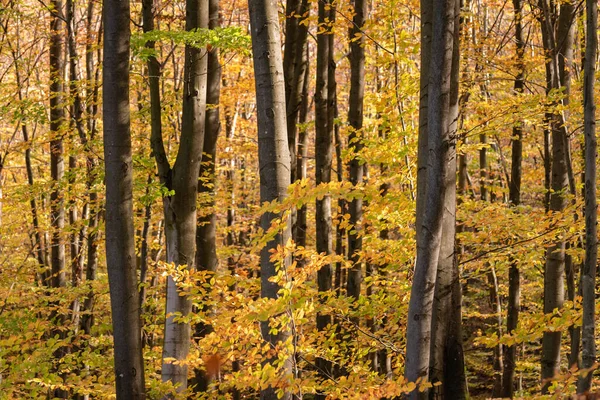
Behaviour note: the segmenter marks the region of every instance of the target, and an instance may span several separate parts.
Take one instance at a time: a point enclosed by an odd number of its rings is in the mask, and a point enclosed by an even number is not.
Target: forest
[[[596,350],[597,186],[596,102],[599,98],[597,0],[41,0],[1,0],[0,5],[0,399],[259,399],[264,400],[565,398],[594,400],[599,393]]]

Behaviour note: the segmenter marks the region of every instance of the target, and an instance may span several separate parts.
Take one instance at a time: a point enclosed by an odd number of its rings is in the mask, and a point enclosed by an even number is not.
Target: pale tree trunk
[[[457,170],[456,149],[456,143],[459,113],[459,84],[460,48],[458,39],[452,41],[452,57],[449,112],[449,147],[446,154],[445,165],[447,172],[444,183],[444,207],[442,227],[442,236],[438,261],[436,284],[432,314],[432,331],[430,369],[430,382],[440,381],[441,385],[435,387],[430,394],[430,398],[439,399],[464,399],[467,395],[463,348],[462,343],[462,317],[461,308],[462,298],[459,269],[456,258],[456,174]],[[454,19],[454,37],[458,38],[460,34],[460,1],[452,1],[455,8]]]
[[[165,228],[167,243],[167,261],[177,266],[186,265],[189,270],[195,269],[196,237],[197,222],[196,213],[196,205],[198,185],[198,173],[200,166],[204,138],[205,124],[207,72],[207,49],[198,49],[186,44],[184,67],[183,101],[181,134],[179,148],[174,166],[169,171],[165,165],[164,149],[155,152],[160,175],[162,169],[167,169],[166,184],[175,191],[174,195],[163,199],[165,215]],[[176,385],[179,393],[187,388],[187,364],[173,364],[169,359],[184,361],[188,356],[191,337],[191,328],[189,323],[176,322],[173,313],[181,313],[185,318],[191,311],[191,301],[180,294],[173,277],[169,276],[167,280],[165,335],[163,350],[162,379]],[[208,27],[208,0],[186,0],[186,30]],[[162,147],[162,136],[159,140],[156,135],[153,139],[153,146],[157,148]]]
[[[257,110],[260,182],[260,197],[261,203],[285,199],[290,181],[290,160],[286,124],[286,109],[284,79],[281,50],[281,40],[279,31],[278,4],[275,0],[258,0],[250,2],[249,7],[255,79]],[[273,299],[278,297],[279,284],[269,280],[277,274],[275,263],[270,260],[271,253],[276,247],[285,245],[290,238],[291,234],[289,226],[278,233],[261,251],[260,259],[261,269],[261,297]],[[270,333],[270,319],[261,323],[261,332],[263,339],[272,346],[280,346],[290,338],[290,331],[287,326],[280,327],[277,333]],[[278,398],[291,399],[291,393],[286,391],[279,396],[275,387],[269,387],[262,390],[260,397],[264,400],[274,400]],[[280,373],[284,376],[292,374],[293,355],[277,355],[282,364]],[[265,231],[270,228],[272,220],[281,216],[267,211],[261,218],[261,226]],[[281,267],[286,269],[289,260],[284,260]],[[265,362],[272,362],[275,360],[265,360]]]
[[[333,121],[330,121],[330,114],[331,102],[329,98],[329,81],[330,49],[332,43],[330,39],[333,35],[329,21],[331,2],[327,0],[318,3],[318,24],[317,49],[316,72],[317,78],[315,96],[315,156],[316,160],[315,185],[328,184],[331,180],[333,149]],[[322,198],[316,200],[316,249],[318,253],[329,255],[333,252],[332,231],[331,197],[327,195]],[[328,263],[322,266],[317,273],[318,291],[324,293],[329,292],[332,287],[332,265]],[[317,358],[317,367],[322,378],[326,380],[331,374],[331,362],[323,358]],[[317,314],[317,329],[321,331],[331,324],[331,315]],[[316,399],[324,399],[325,395],[317,394]]]
[[[350,86],[348,119],[349,125],[349,149],[353,154],[349,167],[350,182],[356,187],[363,183],[364,165],[360,162],[358,154],[363,147],[361,140],[363,121],[363,109],[365,82],[364,74],[365,70],[365,37],[362,30],[366,20],[367,4],[365,0],[354,0],[354,14],[349,34],[351,40],[349,57],[350,63]],[[349,209],[351,229],[348,233],[348,255],[352,266],[348,272],[347,287],[347,295],[357,300],[360,296],[362,281],[362,266],[359,260],[362,243],[361,225],[362,215],[362,198],[355,198],[350,201]]]
[[[431,45],[428,70],[422,65],[421,76],[422,82],[427,79],[427,136],[421,138],[427,140],[427,152],[426,175],[420,181],[420,185],[426,185],[425,195],[420,198],[426,203],[418,208],[424,213],[418,220],[421,225],[418,230],[417,245],[417,256],[408,313],[405,377],[409,382],[415,382],[419,379],[429,380],[430,351],[432,332],[432,312],[441,244],[446,186],[448,178],[448,153],[454,142],[450,135],[452,121],[451,108],[451,82],[453,59],[456,5],[454,0],[433,0],[430,8],[422,7],[422,11],[432,10],[431,20],[427,15],[422,15],[422,23],[426,24],[431,21]],[[415,390],[408,395],[410,399],[427,398],[428,393]]]
[[[511,178],[509,186],[509,200],[512,207],[520,206],[522,169],[522,122],[518,120],[513,127],[511,166]],[[520,309],[520,273],[519,264],[516,259],[511,259],[511,264],[509,270],[509,286],[506,329],[508,334],[512,334],[517,327]],[[521,0],[513,0],[513,5],[515,17],[515,34],[517,65],[517,73],[514,83],[514,93],[517,97],[522,94],[524,89],[524,59],[525,43],[523,38],[522,17],[522,5]],[[504,365],[502,383],[503,387],[502,396],[512,398],[514,394],[514,381],[516,362],[517,345],[504,346]]]
[[[216,231],[217,217],[215,207],[215,191],[214,187],[216,182],[215,167],[217,152],[217,141],[221,128],[219,117],[220,113],[219,107],[221,83],[221,68],[218,49],[216,47],[208,51],[207,76],[206,115],[202,162],[199,172],[199,181],[198,192],[209,196],[208,202],[202,204],[211,212],[199,218],[196,234],[196,266],[198,270],[209,271],[215,274],[218,263],[216,251]],[[210,383],[210,377],[202,370],[196,369],[194,383],[196,392],[203,392],[207,390]],[[219,28],[219,0],[209,0],[209,29]],[[212,331],[212,326],[201,323],[195,326],[195,336],[197,340],[205,336]]]
[[[596,131],[596,107],[594,95],[597,47],[598,43],[597,34],[597,0],[586,0],[586,44],[584,72],[584,124],[585,146],[585,259],[582,272],[581,281],[583,300],[582,347],[582,368],[587,369],[592,367],[596,362],[595,325],[596,278],[597,258],[597,225],[596,172],[597,146]],[[593,373],[589,373],[581,378],[578,385],[578,393],[583,393],[590,390]]]
[[[106,255],[109,280],[114,342],[114,359],[117,399],[145,399],[145,387],[140,325],[140,310],[138,298],[135,256],[135,246],[132,193],[133,189],[133,170],[130,125],[129,94],[129,74],[130,6],[128,1],[106,0],[104,4],[104,24],[105,28],[103,86],[104,152],[106,184]]]

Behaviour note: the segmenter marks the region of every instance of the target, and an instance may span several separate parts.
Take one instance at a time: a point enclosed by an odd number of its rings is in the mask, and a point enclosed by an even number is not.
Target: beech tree
[[[583,4],[561,1],[512,2],[423,0],[419,12],[404,0],[336,2],[332,1],[143,0],[138,7],[106,2],[101,16],[98,1],[7,0],[0,11],[0,182],[2,190],[0,232],[0,391],[6,398],[193,398],[335,399],[349,396],[362,399],[400,398],[533,397],[543,389],[555,397],[595,395],[594,364],[595,197],[593,114],[596,16],[583,16]],[[63,266],[53,263],[63,246]],[[61,208],[65,226],[57,229]],[[107,139],[98,136],[98,128],[106,129]]]
[[[573,35],[573,6],[569,3],[562,3],[558,9],[560,14],[556,15],[556,6],[553,1],[540,0],[539,5],[541,13],[540,19],[546,60],[546,87],[547,94],[566,86],[570,78],[564,74],[569,70],[564,66],[569,64],[568,58],[572,57]],[[566,194],[569,189],[569,177],[568,172],[570,161],[567,126],[564,114],[559,111],[547,112],[547,117],[552,140],[551,159],[551,187],[549,207],[550,211],[557,212],[563,211],[567,205],[567,199]],[[544,312],[548,314],[563,306],[564,298],[565,258],[565,241],[558,237],[555,242],[547,249],[544,279]],[[546,393],[549,386],[549,380],[559,371],[560,357],[560,345],[562,334],[561,330],[553,332],[547,331],[543,334],[542,347],[542,379],[546,380],[541,392]],[[558,20],[555,28],[552,21]]]
[[[421,26],[431,25],[431,45],[429,50],[426,41],[422,51],[421,78],[421,90],[427,90],[427,106],[421,105],[420,113],[426,112],[427,117],[426,132],[420,132],[420,141],[427,142],[426,172],[418,182],[417,190],[422,194],[416,199],[424,202],[417,211],[417,255],[408,313],[405,377],[409,382],[428,381],[429,375],[432,334],[432,314],[442,237],[445,197],[448,190],[447,183],[452,181],[450,190],[455,190],[455,160],[453,170],[449,171],[448,160],[452,158],[449,152],[453,145],[455,138],[451,136],[451,128],[457,115],[454,107],[451,94],[452,80],[458,78],[458,74],[452,74],[456,17],[456,5],[454,1],[433,0],[432,7],[422,4]],[[410,398],[425,398],[428,394],[416,390],[410,393]],[[427,31],[423,30],[422,35],[427,38]],[[425,116],[420,115],[420,119],[425,122]],[[419,147],[426,147],[420,143]],[[421,100],[425,99],[422,93]],[[423,212],[420,217],[419,210]]]
[[[109,278],[112,316],[113,322],[114,360],[117,399],[145,399],[144,367],[142,354],[140,320],[140,308],[138,295],[135,256],[132,192],[133,169],[131,143],[129,102],[130,6],[128,1],[107,0],[104,5],[104,28],[105,32],[103,81],[104,85],[103,96],[104,150],[106,185],[106,253]]]
[[[290,181],[290,159],[287,136],[285,106],[285,92],[277,4],[275,0],[258,0],[249,3],[249,7],[255,80],[258,130],[260,185],[260,202],[266,202],[285,199]],[[270,279],[277,275],[276,264],[271,258],[271,250],[275,250],[278,246],[285,246],[290,238],[290,227],[286,226],[261,250],[260,259],[261,281],[261,297],[270,298],[277,298],[280,285]],[[282,349],[291,334],[285,326],[272,332],[269,320],[261,322],[261,337],[273,347]],[[271,386],[261,391],[261,399],[268,400],[282,398],[286,400],[291,398],[291,392],[284,392],[282,396]],[[266,232],[270,227],[274,219],[281,216],[271,212],[265,212],[261,217],[261,226]],[[284,356],[281,370],[284,376],[291,374],[293,359],[289,356]],[[284,259],[280,268],[286,269],[288,261]]]
[[[595,295],[598,239],[597,234],[596,162],[597,158],[596,119],[596,106],[594,96],[597,48],[598,44],[597,33],[597,2],[589,0],[586,3],[586,26],[584,76],[584,121],[585,155],[585,257],[581,277],[581,289],[583,297],[582,352],[582,369],[592,368],[596,361],[595,324]],[[585,393],[590,390],[593,373],[588,373],[579,380],[578,393]]]

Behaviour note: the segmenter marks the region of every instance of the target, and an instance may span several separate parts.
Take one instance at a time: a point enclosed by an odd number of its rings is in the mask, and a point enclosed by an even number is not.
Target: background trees
[[[414,1],[252,1],[252,10],[240,1],[146,1],[132,4],[130,19],[109,2],[102,9],[120,17],[101,23],[100,3],[75,1],[46,3],[12,0],[0,11],[0,181],[3,196],[0,229],[0,390],[9,397],[103,397],[116,391],[112,360],[137,365],[128,385],[151,398],[265,397],[316,398],[393,398],[420,388],[439,398],[484,398],[497,394],[527,397],[546,390],[559,396],[575,392],[579,376],[568,368],[590,368],[594,358],[595,217],[594,136],[595,15],[592,1],[585,16],[574,3],[549,1],[508,3],[485,0],[418,4]],[[593,375],[579,384],[579,391],[595,390]],[[123,359],[121,338],[136,351]],[[116,218],[115,203],[131,215]],[[419,376],[441,383],[429,389]],[[124,51],[130,29],[131,54]],[[99,140],[100,129],[114,140]],[[123,304],[131,313],[119,316]],[[65,175],[57,173],[62,158]]]

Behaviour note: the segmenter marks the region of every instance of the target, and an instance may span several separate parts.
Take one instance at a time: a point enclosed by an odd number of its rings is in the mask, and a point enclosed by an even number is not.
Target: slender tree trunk
[[[221,66],[219,60],[219,53],[217,48],[213,48],[208,53],[207,74],[206,117],[202,161],[199,172],[200,182],[198,188],[199,193],[209,197],[203,205],[207,210],[204,215],[198,218],[198,225],[196,233],[196,265],[198,269],[215,273],[217,268],[218,261],[216,251],[216,232],[217,216],[215,208],[215,191],[214,187],[216,182],[215,167],[217,152],[217,141],[221,128],[219,117],[220,111],[219,107],[221,84]],[[203,370],[196,369],[194,381],[196,392],[203,392],[207,390],[210,383],[210,376]],[[209,29],[219,28],[219,0],[209,0]],[[198,324],[195,328],[196,339],[200,339],[212,331],[212,327],[205,324]]]
[[[53,188],[51,194],[51,220],[52,232],[51,253],[52,287],[62,287],[66,286],[65,269],[65,246],[61,236],[64,229],[65,219],[64,196],[59,186],[64,174],[63,141],[63,127],[65,120],[64,81],[65,62],[64,39],[64,21],[63,4],[61,0],[52,0],[52,6],[53,10],[52,15],[50,45],[49,57],[50,61],[50,130],[51,134],[50,149],[50,157],[51,176],[53,183]]]
[[[315,96],[315,156],[316,160],[315,181],[316,185],[328,184],[331,180],[333,149],[333,121],[330,121],[330,114],[331,102],[328,97],[329,93],[329,80],[330,50],[332,31],[329,19],[331,2],[327,0],[319,3],[318,8],[317,65],[316,73],[317,77]],[[316,249],[319,254],[331,255],[333,250],[332,231],[331,197],[326,195],[322,198],[316,200]],[[324,264],[317,273],[318,289],[320,293],[325,294],[332,289],[332,264]],[[317,358],[317,367],[322,378],[326,380],[331,374],[331,362],[323,358]],[[317,318],[317,329],[322,332],[332,321],[330,315],[318,313]],[[325,399],[325,394],[317,394],[316,399]]]
[[[310,73],[308,57],[308,48],[307,45],[305,49],[306,57],[306,62],[305,75],[303,80],[302,97],[299,114],[299,124],[303,125],[299,131],[297,153],[297,176],[298,180],[306,179],[307,175],[308,141],[308,133],[305,125],[307,121],[309,104],[308,94]],[[297,210],[296,223],[294,227],[296,231],[294,235],[296,245],[306,247],[307,213],[307,205],[305,204]],[[301,265],[305,262],[301,258],[296,261]]]
[[[286,106],[288,141],[291,162],[291,181],[294,182],[298,177],[296,157],[297,159],[298,132],[297,125],[301,101],[304,76],[307,63],[304,49],[306,45],[308,34],[308,23],[299,23],[308,19],[310,10],[310,6],[308,0],[288,0],[286,4],[286,32],[283,59],[283,64],[285,81],[286,99]]]
[[[257,108],[260,182],[260,202],[283,200],[286,196],[286,190],[290,183],[290,159],[286,125],[285,92],[278,15],[278,3],[274,0],[256,0],[249,3],[255,77]],[[279,285],[269,279],[277,275],[276,266],[270,259],[272,250],[287,243],[291,235],[290,228],[286,227],[275,236],[261,251],[261,297],[273,299],[278,297]],[[273,346],[279,346],[288,340],[291,331],[285,326],[281,327],[276,334],[271,332],[268,320],[261,323],[261,331],[263,339]],[[291,393],[286,391],[278,395],[275,387],[269,387],[262,390],[260,397],[264,400],[274,400],[278,398],[291,399]],[[277,355],[282,362],[281,372],[284,376],[291,374],[294,360],[292,355]],[[265,231],[269,229],[274,218],[279,218],[277,214],[267,212],[261,216],[261,226]],[[284,260],[282,268],[287,268],[288,260]]]
[[[364,167],[358,155],[363,147],[361,140],[363,121],[363,106],[365,83],[364,75],[365,69],[365,37],[362,30],[366,20],[367,4],[365,0],[354,0],[354,15],[349,34],[350,41],[350,86],[348,119],[350,127],[349,139],[349,149],[353,155],[350,161],[349,171],[350,181],[355,188],[363,183]],[[360,233],[362,216],[362,198],[353,198],[349,204],[350,223],[353,229],[348,232],[348,253],[352,267],[348,270],[347,295],[356,299],[360,297],[362,278],[362,267],[359,254],[362,249],[362,234]]]
[[[582,369],[592,368],[596,362],[595,326],[596,278],[598,240],[597,235],[596,164],[597,156],[596,121],[596,106],[594,96],[597,48],[598,44],[597,33],[597,2],[593,0],[586,0],[586,50],[584,70],[584,124],[585,146],[585,259],[582,272],[581,281],[583,300],[582,347]],[[591,390],[592,372],[581,378],[578,385],[578,393],[583,393]]]
[[[560,8],[559,25],[556,34],[552,25],[554,5],[546,0],[540,0],[542,31],[543,42],[546,53],[546,65],[547,91],[560,88],[561,82],[566,82],[560,77],[559,58],[557,52],[566,53],[568,48],[573,46],[569,33],[571,29],[569,25],[573,23],[572,18],[572,7],[566,7],[563,3]],[[563,211],[567,205],[565,194],[569,187],[567,133],[564,115],[558,112],[548,114],[552,139],[551,193],[549,207],[550,211]],[[565,247],[564,239],[559,238],[547,249],[544,279],[544,312],[548,314],[562,307],[564,299]],[[542,356],[541,365],[543,384],[542,392],[546,393],[550,384],[549,380],[559,371],[560,363],[560,347],[562,332],[544,332],[542,343]]]
[[[130,11],[129,1],[106,0],[104,4],[104,22],[105,30],[103,88],[104,152],[106,184],[106,255],[109,279],[114,341],[114,358],[117,399],[145,399],[145,388],[140,325],[140,314],[135,261],[135,239],[134,235],[132,194],[133,188],[133,170],[131,146],[129,99]]]
[[[426,168],[426,180],[420,179],[420,185],[426,185],[425,195],[420,200],[425,202],[419,209],[425,214],[417,220],[423,225],[418,229],[417,246],[417,256],[408,314],[405,374],[406,379],[411,382],[429,378],[431,337],[432,333],[432,312],[441,244],[446,186],[449,174],[447,161],[449,151],[453,146],[453,139],[450,135],[452,122],[451,107],[451,89],[456,8],[454,0],[433,0],[431,20],[427,15],[422,15],[421,21],[426,24],[431,21],[431,38],[430,61],[427,69],[422,65],[421,76],[422,82],[427,79],[427,137],[426,135],[428,154]],[[408,395],[410,399],[427,398],[428,393],[415,390]]]
[[[509,200],[512,207],[520,206],[522,169],[522,122],[518,121],[513,127],[511,171],[511,178],[509,188]],[[509,270],[509,289],[507,311],[507,320],[506,329],[508,334],[512,334],[518,325],[520,306],[520,272],[518,259],[511,259],[511,264]],[[515,96],[523,94],[524,84],[524,61],[525,43],[523,38],[522,19],[522,5],[521,0],[513,0],[513,5],[515,16],[515,34],[517,65],[517,73],[514,83]],[[517,345],[504,346],[504,366],[502,382],[503,386],[502,393],[504,397],[513,398],[514,392],[514,382]]]
[[[96,123],[99,110],[97,106],[99,79],[99,69],[94,67],[93,43],[92,38],[93,34],[98,32],[98,42],[102,36],[102,25],[98,28],[93,26],[94,14],[94,2],[88,4],[86,19],[87,29],[85,64],[85,70],[87,86],[86,91],[91,94],[91,101],[86,104],[86,127],[90,139],[83,142],[86,153],[86,189],[88,193],[88,204],[89,212],[86,232],[87,236],[86,273],[86,281],[91,284],[97,278],[98,256],[98,229],[100,218],[100,206],[97,193],[93,188],[96,183],[98,162],[96,157],[91,148],[91,141],[97,136]],[[90,284],[90,288],[83,302],[82,315],[80,322],[80,327],[85,334],[89,335],[94,322],[94,316],[92,312],[95,300],[93,291]],[[100,60],[100,50],[96,59]]]

